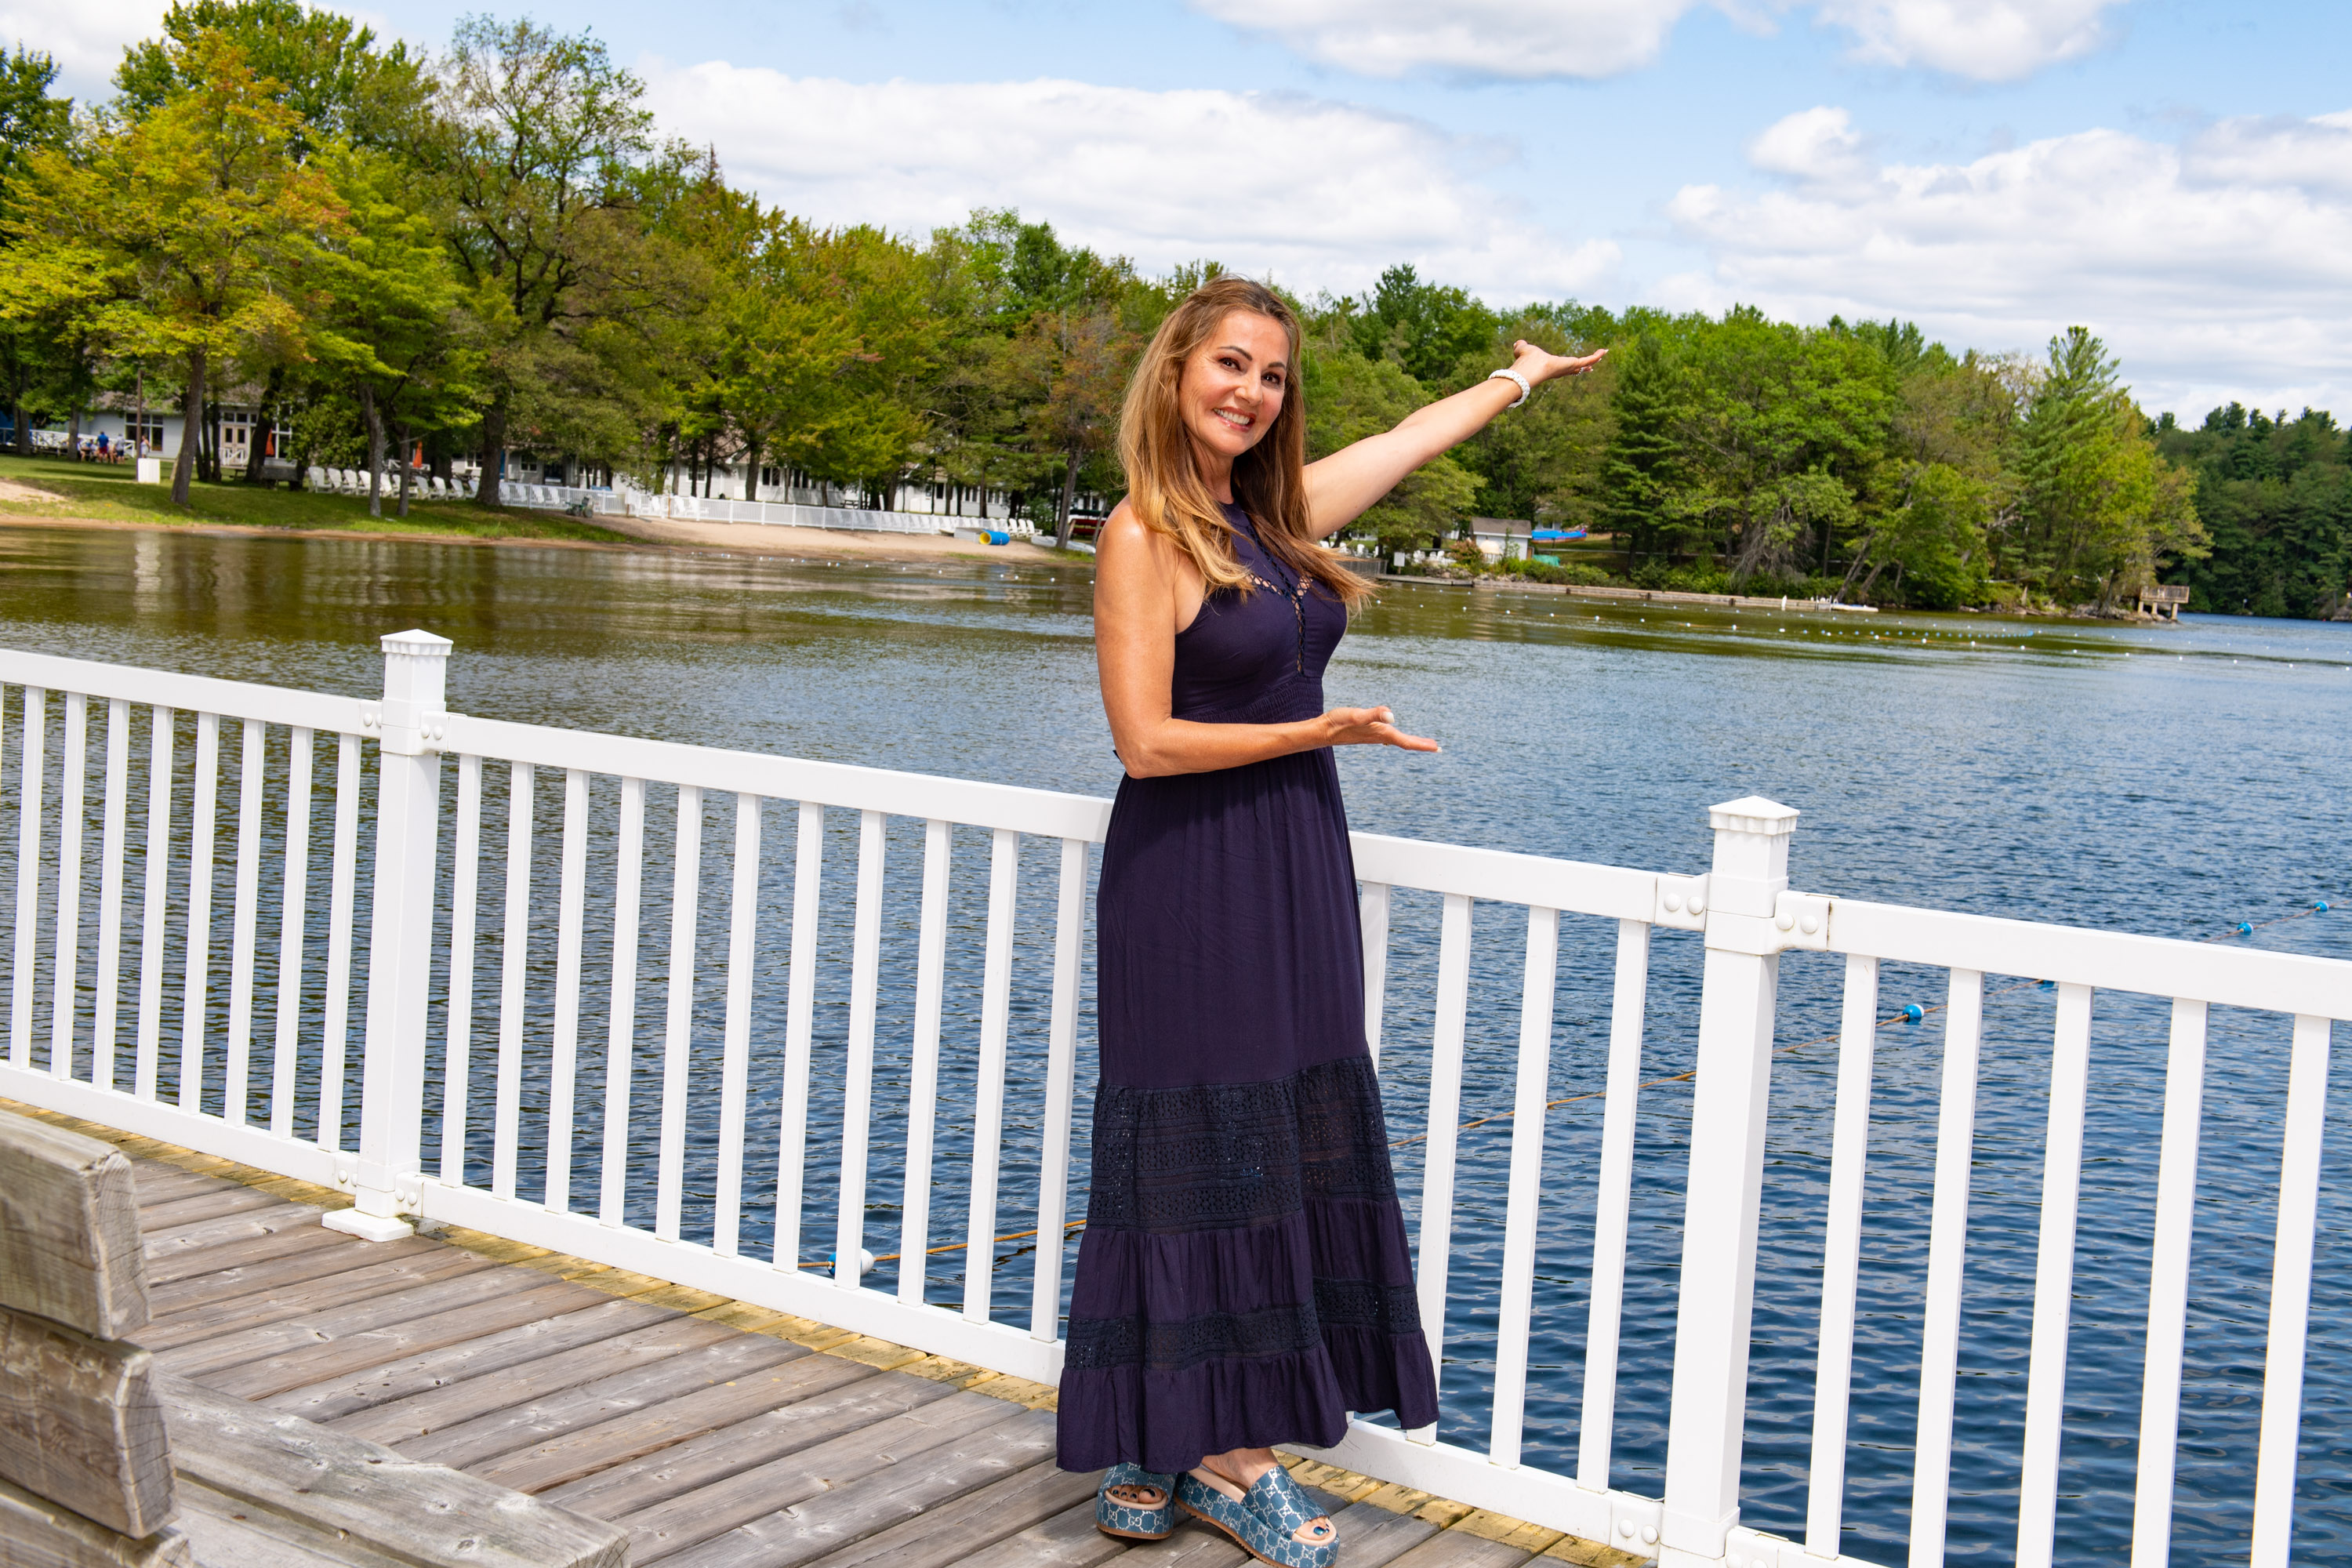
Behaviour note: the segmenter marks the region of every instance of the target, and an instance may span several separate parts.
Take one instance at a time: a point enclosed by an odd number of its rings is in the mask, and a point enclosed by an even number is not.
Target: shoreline
[[[195,520],[181,522],[148,521],[0,511],[0,527],[40,527],[262,537],[692,554],[750,553],[805,563],[1013,561],[1031,566],[1091,565],[1020,541],[996,547],[947,537],[810,529],[755,524],[659,522],[626,518],[593,518],[590,524],[622,537],[613,541],[492,536],[458,531],[436,532],[422,525],[383,532],[350,528],[288,528]],[[431,516],[413,511],[410,518],[383,520],[429,526]]]

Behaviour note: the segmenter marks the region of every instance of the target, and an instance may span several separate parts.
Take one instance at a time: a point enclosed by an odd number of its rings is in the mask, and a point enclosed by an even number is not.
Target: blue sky
[[[2145,404],[2195,418],[2221,398],[2352,410],[2352,5],[2311,1],[2252,7],[2136,0],[1005,0],[570,6],[535,13],[564,29],[592,28],[645,77],[666,130],[713,145],[732,174],[780,204],[826,221],[872,220],[916,233],[977,205],[1009,205],[1151,268],[1207,256],[1304,289],[1357,290],[1397,259],[1500,302],[1543,297],[1711,310],[1745,300],[1802,321],[1843,313],[1912,317],[1955,346],[2034,353],[2054,330],[2082,321],[2109,339]],[[68,13],[0,0],[0,30],[57,52],[83,92],[161,10],[152,0],[95,0]],[[378,24],[437,46],[464,6],[422,4]]]

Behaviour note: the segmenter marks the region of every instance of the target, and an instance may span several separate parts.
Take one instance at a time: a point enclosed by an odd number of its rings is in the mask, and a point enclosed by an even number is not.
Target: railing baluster
[[[804,1172],[807,1099],[813,1046],[814,993],[824,832],[824,807],[817,802],[803,801],[797,814],[793,919],[788,963],[787,1042],[780,1121],[773,1265],[785,1270],[798,1268]]]
[[[303,984],[313,732],[306,727],[293,727],[289,736],[287,803],[282,848],[280,926],[272,1066],[269,1125],[274,1135],[291,1138],[298,1081],[300,1018]]]
[[[248,1077],[250,1069],[263,786],[266,775],[265,727],[260,721],[246,720],[240,762],[238,837],[233,915],[230,1016],[225,1047],[223,1116],[234,1125],[245,1125],[248,1120]]]
[[[357,860],[357,836],[362,760],[359,735],[343,731],[337,736],[337,773],[325,1005],[316,1142],[327,1151],[342,1149],[343,1110]]]
[[[1912,1568],[1940,1568],[1945,1550],[1958,1351],[1982,1002],[1982,974],[1955,968],[1950,974],[1926,1288],[1909,1557]]]
[[[535,800],[535,769],[528,763],[512,763],[509,770],[507,862],[503,899],[500,1002],[493,1132],[493,1195],[509,1200],[516,1195],[527,985],[532,843]]]
[[[1613,1434],[1614,1398],[1628,1238],[1631,1186],[1644,1025],[1650,924],[1621,919],[1614,971],[1601,1143],[1596,1197],[1593,1251],[1579,1443],[1578,1485],[1589,1490],[1607,1490]]]
[[[739,1248],[750,1047],[750,1016],[754,977],[756,925],[761,829],[760,796],[738,793],[722,1058],[717,1202],[713,1246],[721,1256],[736,1256]]]
[[[633,1079],[643,849],[645,780],[623,777],[617,833],[613,962],[610,988],[599,1215],[601,1224],[617,1227],[625,1221],[629,1156],[628,1140]]]
[[[701,847],[701,792],[697,786],[680,785],[677,794],[672,910],[656,1179],[656,1235],[660,1239],[676,1241],[679,1237],[682,1220],[684,1141],[688,1093]]]
[[[926,1294],[931,1171],[934,1146],[952,826],[948,821],[934,819],[927,822],[923,886],[919,920],[905,1179],[897,1297],[906,1305],[923,1305]]]
[[[1013,924],[1018,888],[1019,833],[1001,828],[993,832],[984,955],[982,1017],[976,1075],[976,1101],[965,1259],[966,1269],[963,1317],[975,1324],[989,1322],[1003,1125]]]
[[[577,1071],[581,972],[589,805],[589,774],[577,768],[566,770],[565,807],[559,893],[559,933],[543,1203],[551,1212],[569,1212]]]
[[[1808,1512],[1807,1552],[1815,1556],[1835,1559],[1841,1552],[1843,1486],[1862,1215],[1864,1205],[1876,1026],[1878,960],[1858,954],[1848,956],[1844,983],[1827,1212]]]
[[[77,973],[80,933],[79,901],[87,764],[87,697],[81,692],[68,692],[64,703],[55,944],[52,968],[49,1069],[55,1079],[72,1078],[78,1007]]]
[[[2023,1437],[2019,1531],[2015,1560],[2021,1568],[2046,1568],[2053,1559],[2064,1390],[2085,1102],[2093,994],[2088,986],[2063,983],[2058,989],[2035,1289]]]
[[[2327,1017],[2297,1015],[2294,1021],[2286,1100],[2253,1509],[2250,1568],[2285,1568],[2290,1557],[2304,1374],[2332,1026]]]
[[[886,819],[880,811],[861,812],[859,853],[853,923],[853,943],[834,1271],[835,1286],[854,1289],[861,1279],[872,1102],[872,1089],[879,963],[880,920],[887,846]]]
[[[1387,954],[1391,909],[1391,888],[1387,884],[1363,883],[1360,893],[1360,919],[1362,944],[1362,976],[1364,990],[1364,1026],[1369,1055],[1375,1070],[1379,1064],[1387,966]]]
[[[101,1088],[113,1089],[118,1042],[121,972],[121,904],[123,892],[130,705],[126,700],[109,700],[101,842],[100,900],[92,1041],[92,1082]]]
[[[173,804],[175,717],[173,709],[157,705],[152,714],[149,795],[143,857],[144,888],[140,984],[140,1010],[135,1047],[133,1092],[138,1099],[155,1099],[159,1059],[167,926],[170,846]]]
[[[1446,894],[1442,918],[1430,1089],[1416,1269],[1420,1313],[1436,1381],[1442,1382],[1445,1312],[1472,933],[1472,900],[1465,895]],[[1436,1439],[1433,1425],[1409,1432],[1414,1441],[1430,1444]]]
[[[1067,1195],[1076,1028],[1088,849],[1085,839],[1064,838],[1056,921],[1045,1115],[1042,1132],[1038,1222],[1033,1289],[1032,1338],[1049,1343],[1058,1337],[1066,1234]]]
[[[201,1107],[209,974],[213,871],[216,823],[219,716],[206,712],[196,715],[196,751],[192,817],[177,1101],[182,1110],[197,1111]]]
[[[2207,1005],[2203,1001],[2173,1000],[2152,1250],[2148,1313],[2130,1568],[2168,1568],[2189,1271],[2192,1238],[2206,1040]]]
[[[1497,1351],[1489,1448],[1490,1462],[1506,1467],[1519,1464],[1532,1313],[1532,1287],[1540,1215],[1540,1197],[1559,942],[1559,910],[1529,907],[1507,1205],[1504,1255],[1499,1289]]]
[[[447,999],[445,1014],[443,1116],[440,1179],[452,1185],[465,1184],[470,1131],[470,1062],[473,1024],[475,949],[477,942],[483,759],[474,755],[459,756],[457,807],[452,839],[452,881]]]
[[[19,1070],[30,1068],[35,1011],[46,734],[46,693],[41,688],[22,688],[23,703],[19,753],[17,881],[16,925],[12,971],[10,1061]]]

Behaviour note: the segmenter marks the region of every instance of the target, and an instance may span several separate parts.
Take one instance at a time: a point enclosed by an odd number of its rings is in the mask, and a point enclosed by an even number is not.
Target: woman
[[[1591,366],[1518,342],[1513,366],[1312,466],[1306,464],[1296,317],[1268,289],[1230,277],[1196,289],[1157,332],[1125,398],[1120,450],[1131,490],[1100,532],[1096,602],[1099,673],[1113,742],[1126,768],[1105,846],[1097,898],[1100,1057],[1088,1224],[1078,1260],[1059,1412],[1060,1464],[1075,1471],[1108,1468],[1097,1513],[1105,1531],[1146,1540],[1168,1534],[1179,1506],[1223,1528],[1264,1562],[1323,1568],[1336,1553],[1337,1533],[1275,1461],[1272,1444],[1338,1442],[1350,1411],[1392,1410],[1409,1429],[1435,1422],[1434,1374],[1419,1321],[1374,1073],[1366,1048],[1354,873],[1331,747],[1363,743],[1433,752],[1435,742],[1402,733],[1386,708],[1324,710],[1320,676],[1366,584],[1318,546],[1420,466],[1474,434],[1541,382]]]

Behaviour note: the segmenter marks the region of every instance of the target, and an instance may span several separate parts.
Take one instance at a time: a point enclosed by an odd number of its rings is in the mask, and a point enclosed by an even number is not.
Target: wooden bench
[[[325,1563],[373,1568],[626,1568],[625,1531],[446,1467],[405,1459],[392,1450],[159,1372],[149,1352],[129,1339],[148,1321],[146,1277],[131,1163],[112,1146],[24,1118],[0,1112],[0,1561],[15,1568],[282,1568]]]

